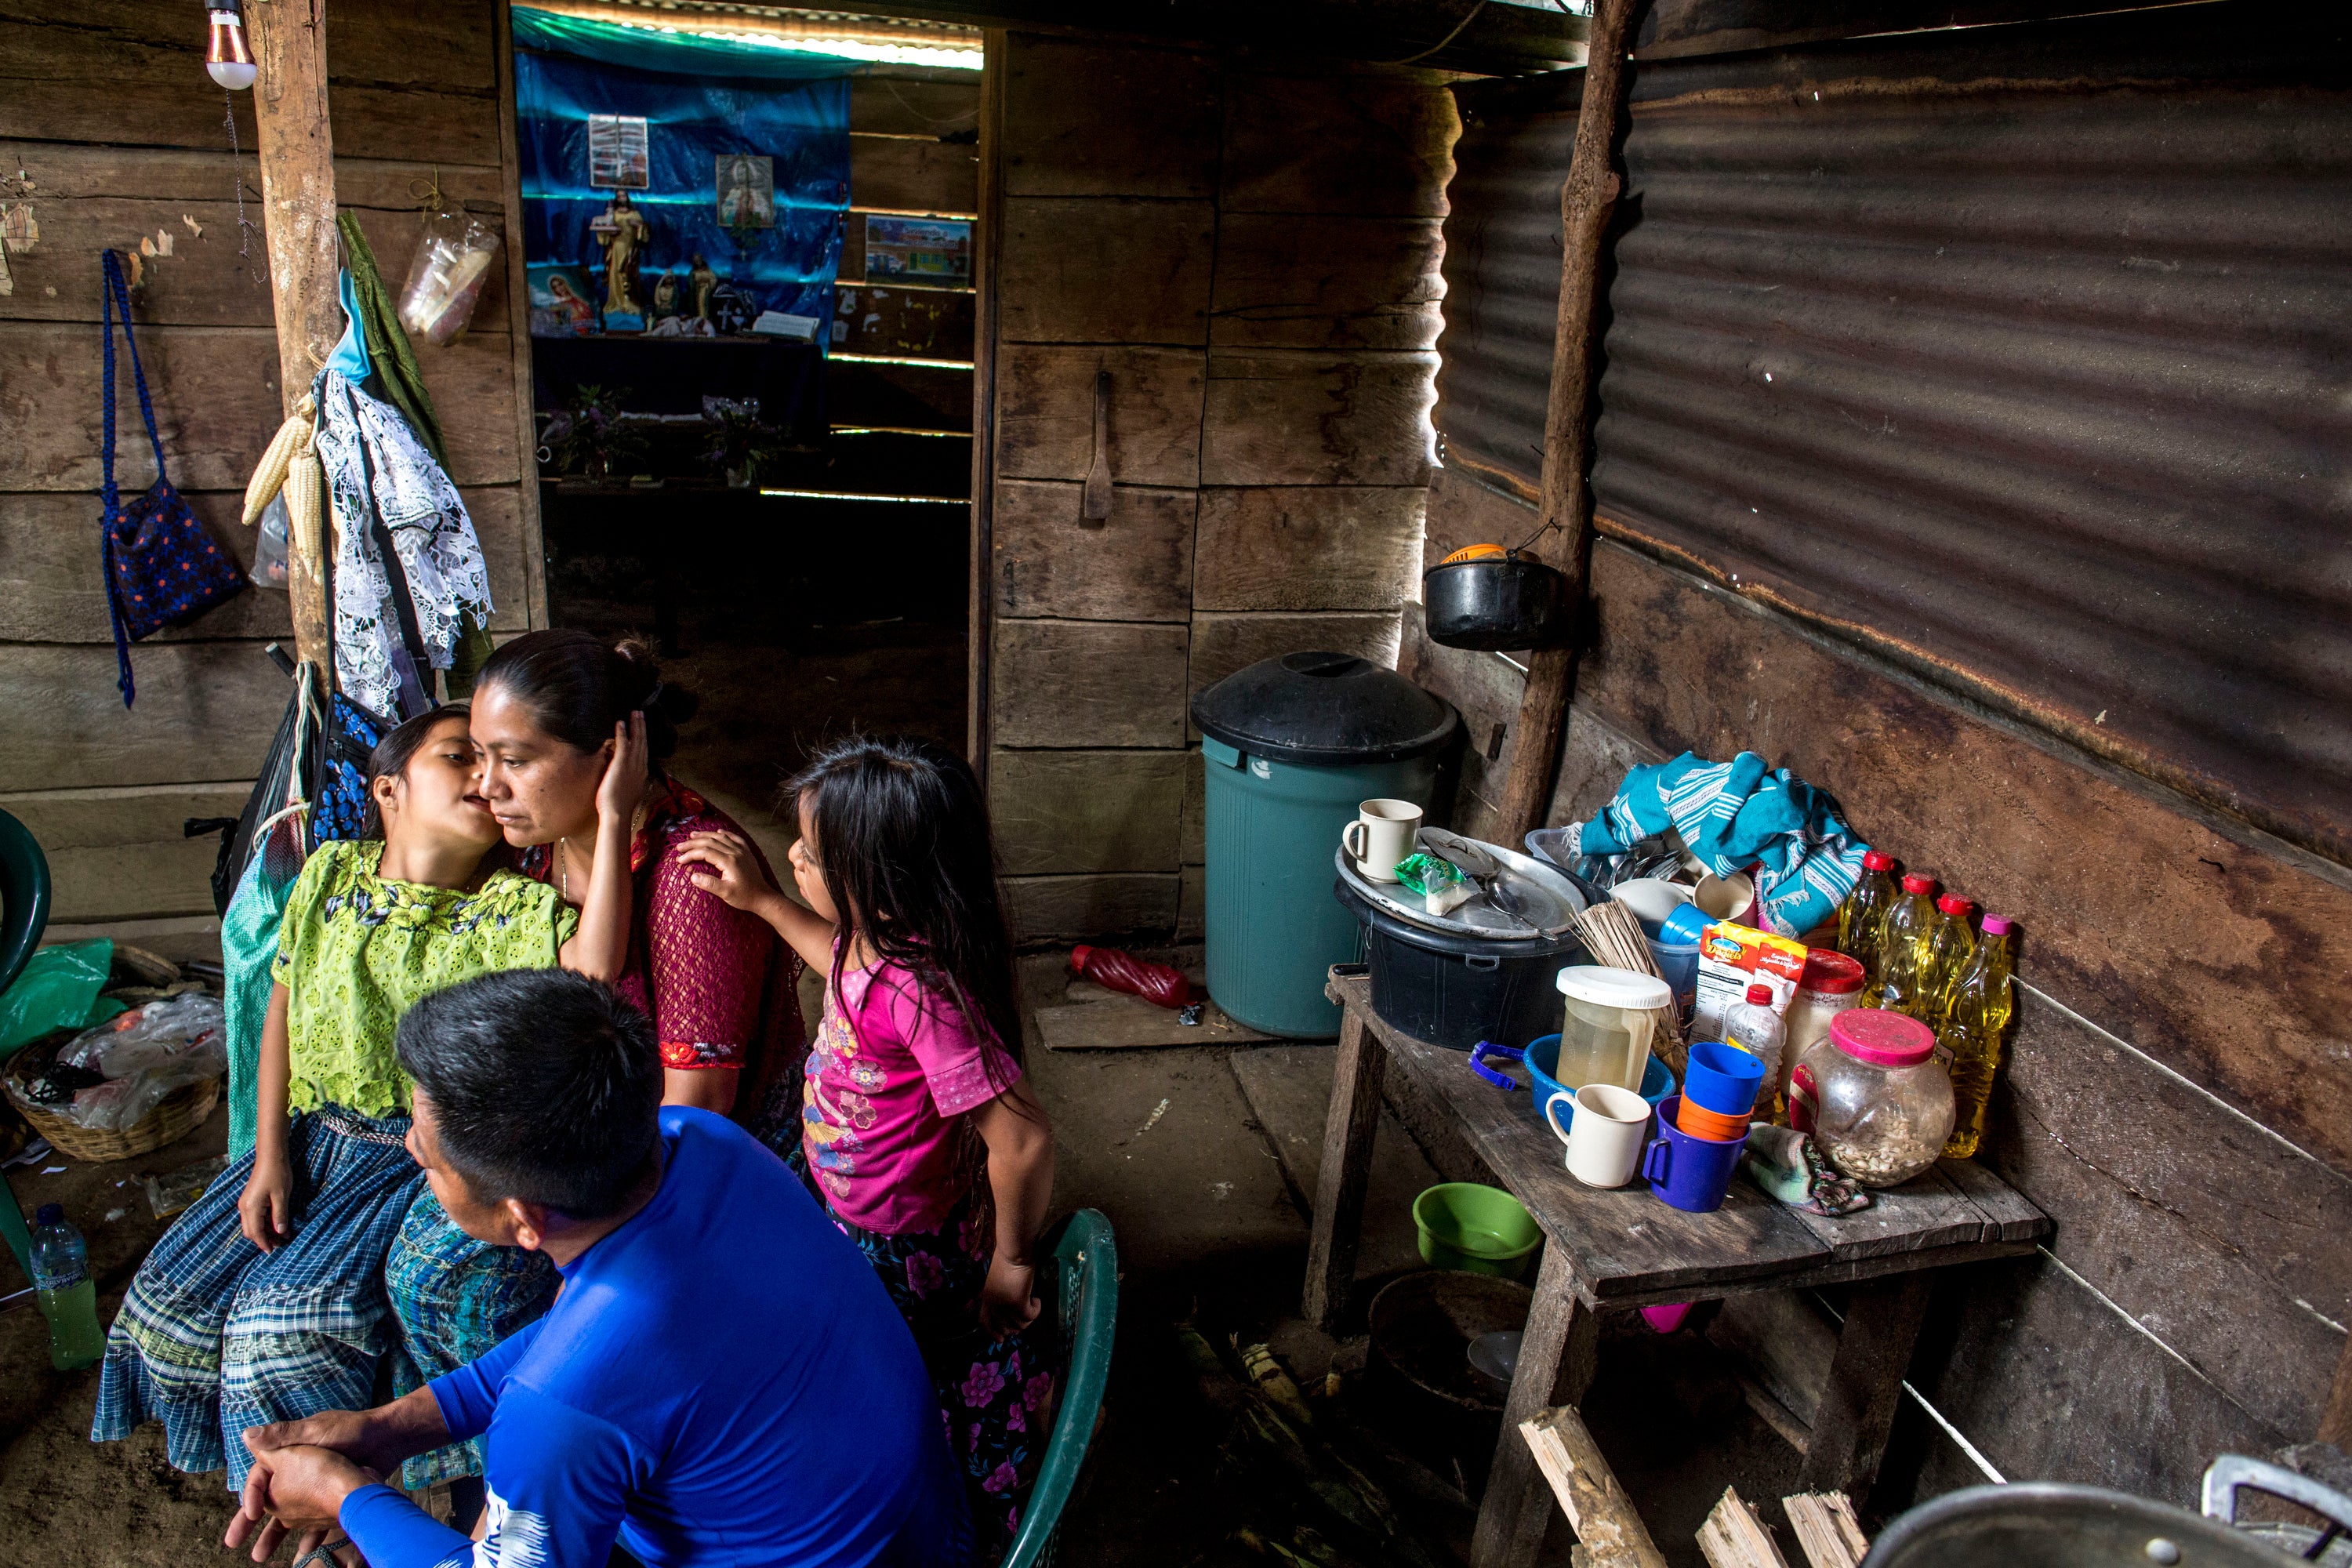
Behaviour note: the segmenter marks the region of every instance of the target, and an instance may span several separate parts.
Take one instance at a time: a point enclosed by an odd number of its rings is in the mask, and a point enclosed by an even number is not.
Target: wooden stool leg
[[[1352,1007],[1343,1014],[1326,1127],[1301,1312],[1307,1321],[1328,1331],[1344,1308],[1353,1279],[1374,1140],[1380,1114],[1387,1052]]]
[[[1864,1282],[1854,1286],[1808,1445],[1798,1489],[1817,1492],[1843,1491],[1858,1507],[1865,1500],[1880,1465],[1905,1377],[1929,1300],[1931,1271],[1921,1270]]]
[[[1520,1568],[1536,1561],[1555,1509],[1553,1494],[1519,1430],[1520,1425],[1550,1406],[1580,1405],[1597,1368],[1598,1314],[1578,1300],[1565,1247],[1546,1245],[1512,1386],[1507,1400],[1501,1435],[1475,1525],[1471,1558],[1473,1568]]]

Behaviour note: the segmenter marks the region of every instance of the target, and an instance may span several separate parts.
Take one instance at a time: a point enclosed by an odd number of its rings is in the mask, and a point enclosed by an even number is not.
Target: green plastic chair
[[[13,983],[41,942],[51,905],[51,877],[45,855],[30,831],[12,815],[0,810],[0,992]],[[12,1193],[0,1184],[6,1199],[0,1210],[0,1235],[30,1283],[29,1233]]]
[[[51,904],[51,876],[45,855],[31,833],[14,816],[0,810],[0,992],[7,989],[41,942]]]
[[[1116,1330],[1118,1282],[1117,1248],[1111,1223],[1100,1211],[1081,1208],[1050,1229],[1041,1240],[1052,1264],[1044,1284],[1045,1310],[1054,1314],[1069,1353],[1060,1405],[1045,1457],[1015,1539],[1003,1560],[1003,1568],[1051,1568],[1062,1513],[1076,1486],[1088,1453],[1107,1385]]]

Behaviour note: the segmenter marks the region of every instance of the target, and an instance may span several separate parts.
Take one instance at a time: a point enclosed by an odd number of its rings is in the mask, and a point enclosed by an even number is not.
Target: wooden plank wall
[[[121,709],[99,564],[100,251],[169,236],[171,253],[146,259],[132,305],[172,479],[222,538],[248,558],[255,538],[235,518],[245,480],[281,416],[266,251],[257,226],[246,244],[236,226],[239,180],[248,222],[261,222],[250,94],[229,101],[204,75],[201,12],[107,0],[61,8],[0,0],[0,165],[30,177],[39,242],[8,257],[16,289],[0,300],[0,805],[26,821],[51,857],[58,927],[208,918],[215,840],[184,840],[182,820],[238,810],[290,690],[259,649],[290,632],[284,594],[257,590],[133,649],[137,706]],[[499,8],[478,0],[337,0],[329,26],[338,198],[359,215],[389,284],[398,289],[415,246],[418,197],[433,182],[475,212],[505,213],[509,139],[500,129]],[[419,348],[458,483],[488,557],[500,633],[545,623],[536,496],[526,487],[513,313],[503,267],[494,271],[469,332],[446,349]],[[119,378],[120,483],[134,496],[153,478],[126,363]],[[241,159],[232,162],[225,112],[235,112]]]
[[[1457,126],[1450,97],[1433,77],[1013,34],[1005,48],[1003,223],[992,382],[996,405],[990,692],[992,795],[1021,938],[1034,942],[1124,934],[1198,936],[1202,845],[1199,754],[1187,715],[1191,694],[1259,658],[1327,647],[1393,661],[1402,605],[1413,595],[1428,467],[1444,194]],[[1093,387],[1099,370],[1111,375],[1108,441],[1115,490],[1108,526],[1082,526],[1079,491],[1091,458]]]
[[[1594,549],[1598,638],[1582,664],[1549,822],[1580,820],[1610,795],[1629,765],[1689,751],[1720,760],[1747,746],[1836,794],[1870,840],[2021,923],[2023,998],[2012,1063],[1999,1081],[1986,1160],[2057,1220],[2054,1239],[2031,1259],[1947,1279],[1912,1380],[2011,1479],[2088,1480],[2194,1506],[2198,1476],[2219,1452],[2263,1453],[2314,1436],[2352,1314],[2352,1079],[2344,1019],[2352,1016],[2352,874],[2190,811],[2175,798],[2013,725],[1991,721],[1769,610],[1619,542]],[[1490,791],[1508,764],[1521,677],[1498,657],[1434,647],[1414,628],[1406,641],[1409,671],[1461,705],[1474,737],[1455,810],[1467,832],[1492,828]],[[1529,510],[1454,468],[1437,477],[1429,507],[1427,556],[1528,528]],[[1973,1465],[1907,1404],[1880,1509],[1981,1479]]]

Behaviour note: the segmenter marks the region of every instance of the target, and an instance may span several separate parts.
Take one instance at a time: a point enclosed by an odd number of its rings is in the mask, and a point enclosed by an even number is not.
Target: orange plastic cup
[[[1729,1115],[1701,1107],[1686,1096],[1682,1099],[1676,1120],[1677,1128],[1691,1137],[1717,1142],[1732,1142],[1745,1139],[1749,1123],[1747,1115]]]

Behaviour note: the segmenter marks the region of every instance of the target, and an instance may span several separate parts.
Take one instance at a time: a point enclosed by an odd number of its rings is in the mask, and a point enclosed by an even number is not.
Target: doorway
[[[694,782],[750,826],[763,816],[778,785],[822,742],[852,732],[913,732],[965,746],[972,635],[973,227],[977,221],[982,38],[975,29],[761,8],[695,16],[704,88],[678,87],[677,14],[595,0],[554,41],[593,26],[599,57],[552,87],[532,75],[537,34],[515,10],[541,519],[550,625],[653,640],[668,680],[702,698],[681,739]],[[856,60],[853,75],[743,77],[722,74],[793,57]],[[830,193],[829,269],[812,249],[807,207]],[[534,132],[533,121],[569,114],[591,124]],[[625,207],[604,178],[646,181]],[[646,29],[610,19],[643,8]],[[643,125],[605,128],[636,107]]]

